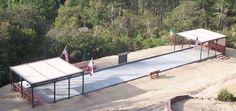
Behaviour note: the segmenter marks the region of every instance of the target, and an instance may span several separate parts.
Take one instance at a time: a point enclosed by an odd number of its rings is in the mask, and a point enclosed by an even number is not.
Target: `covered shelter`
[[[162,72],[185,65],[189,64],[213,57],[214,57],[218,54],[222,54],[225,50],[226,43],[227,39],[225,35],[203,29],[198,29],[177,33],[175,36],[174,51],[167,53],[137,60],[131,62],[127,62],[109,67],[95,71],[92,77],[89,75],[84,74],[81,77],[83,70],[65,61],[58,57],[39,61],[24,64],[10,67],[10,71],[11,79],[13,79],[13,74],[19,77],[18,83],[22,98],[25,94],[23,89],[28,89],[29,94],[31,98],[32,108],[35,104],[35,100],[37,95],[41,96],[45,101],[49,102],[54,102],[74,96],[95,91],[136,79],[146,76],[151,72],[157,71]],[[176,39],[178,36],[182,42],[182,50],[175,50]],[[190,41],[194,41],[198,38],[201,48],[192,48]],[[185,40],[189,40],[185,43],[189,43],[189,47],[184,49],[183,46]],[[208,47],[203,49],[203,44],[208,43]],[[13,87],[14,85],[14,80],[10,80]],[[224,50],[217,48],[223,46]],[[82,64],[83,68],[86,64]],[[199,57],[199,52],[200,54],[200,60]],[[127,60],[127,58],[124,59]]]
[[[27,88],[27,93],[30,97],[31,103],[33,108],[35,104],[35,100],[34,89],[35,87],[47,84],[53,83],[54,89],[53,87],[54,91],[53,98],[54,98],[53,102],[56,102],[56,82],[59,81],[64,80],[68,80],[68,98],[70,98],[70,80],[72,77],[80,75],[83,70],[80,69],[65,61],[58,57],[54,58],[53,58],[24,64],[10,67],[11,82],[11,86],[12,84],[14,86],[12,78],[13,74],[13,73],[17,75],[19,77],[20,81],[18,85],[20,86],[20,90],[22,98],[26,93],[24,92]]]
[[[180,37],[182,45],[182,50],[186,39],[187,41],[188,39],[189,47],[191,47],[191,41],[195,41],[195,46],[197,41],[198,42],[197,45],[200,45],[200,61],[202,58],[202,52],[205,45],[208,51],[208,56],[209,58],[209,54],[210,50],[214,50],[215,52],[215,56],[217,56],[217,54],[225,54],[225,52],[227,41],[227,36],[219,33],[204,29],[200,28],[200,29],[191,30],[177,33],[175,34],[174,43],[174,52],[176,49],[176,43],[177,37]]]

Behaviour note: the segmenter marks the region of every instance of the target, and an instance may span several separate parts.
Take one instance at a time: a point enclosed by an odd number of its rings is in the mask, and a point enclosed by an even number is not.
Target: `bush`
[[[218,94],[217,99],[220,101],[224,101],[229,102],[233,100],[233,94],[231,93],[226,89],[221,89],[219,93]]]

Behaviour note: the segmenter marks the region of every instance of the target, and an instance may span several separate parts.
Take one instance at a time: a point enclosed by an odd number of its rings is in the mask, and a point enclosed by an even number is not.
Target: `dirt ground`
[[[136,111],[147,110],[151,110],[158,111],[165,110],[167,101],[172,97],[177,95],[188,94],[198,97],[207,98],[215,98],[219,89],[225,87],[232,87],[236,85],[236,59],[232,57],[227,60],[213,59],[201,62],[188,65],[174,69],[161,73],[160,78],[151,80],[149,77],[146,77],[108,88],[80,96],[76,96],[66,100],[60,101],[54,104],[48,104],[37,107],[32,109],[30,104],[28,102],[21,98],[19,94],[17,93],[10,92],[10,85],[5,86],[0,89],[0,111],[89,111],[94,110],[98,111],[121,110],[132,110]],[[159,47],[130,53],[128,57],[129,61],[145,57],[159,54],[172,51],[174,47],[168,46],[162,46],[164,47]],[[204,111],[208,111],[205,107],[211,105],[200,105],[197,103],[204,103],[202,102],[192,102],[189,100],[191,104],[186,104],[189,102],[185,101],[176,105],[177,110],[182,110],[189,111],[188,108],[196,108],[195,106],[202,108]],[[117,56],[111,56],[96,60],[95,62],[99,67],[97,68],[107,67],[111,65],[117,64]],[[227,107],[228,103],[221,103],[224,105],[218,107],[228,110],[226,111],[231,111],[235,103],[230,103],[230,107]],[[213,109],[215,102],[210,101],[206,104],[211,104]],[[195,107],[188,107],[192,105]]]

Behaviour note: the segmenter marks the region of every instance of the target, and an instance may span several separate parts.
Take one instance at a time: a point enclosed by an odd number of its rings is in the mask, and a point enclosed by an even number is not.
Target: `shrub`
[[[220,101],[225,101],[229,102],[233,100],[233,94],[231,93],[226,89],[221,89],[219,93],[218,94],[217,99]]]

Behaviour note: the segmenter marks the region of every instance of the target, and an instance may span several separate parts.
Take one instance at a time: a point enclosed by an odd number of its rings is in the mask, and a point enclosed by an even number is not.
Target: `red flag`
[[[87,68],[86,69],[87,73],[91,74],[90,75],[91,77],[94,72],[93,67],[93,63],[92,58],[88,64]]]
[[[69,62],[69,57],[67,49],[67,45],[66,45],[60,57],[62,57],[63,54],[65,57],[65,61]]]

